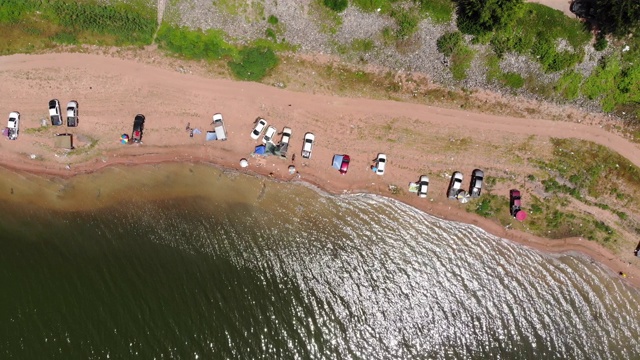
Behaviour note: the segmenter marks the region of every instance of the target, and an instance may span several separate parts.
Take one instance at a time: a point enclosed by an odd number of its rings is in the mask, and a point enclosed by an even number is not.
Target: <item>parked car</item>
[[[140,143],[143,135],[144,126],[145,120],[145,116],[141,114],[137,114],[134,119],[133,130],[132,135],[132,139],[134,143]]]
[[[521,208],[521,194],[519,190],[515,189],[511,189],[510,192],[510,215],[517,218],[518,217],[518,213],[522,211]]]
[[[350,162],[350,156],[345,154],[343,156],[339,171],[342,175],[346,174],[348,171],[349,166]]]
[[[67,126],[70,127],[74,127],[78,126],[79,122],[78,115],[78,105],[77,101],[73,100],[67,104]]]
[[[452,175],[449,186],[448,191],[448,197],[452,199],[456,198],[457,195],[461,188],[463,180],[463,175],[460,171],[455,171]]]
[[[16,140],[18,137],[19,133],[20,113],[18,112],[10,112],[7,127],[7,137],[11,140]]]
[[[253,130],[252,129],[251,137],[252,139],[257,140],[260,136],[264,130],[264,129],[267,125],[267,121],[261,118],[259,118]]]
[[[480,196],[483,184],[483,181],[484,175],[483,171],[479,169],[475,169],[472,173],[469,190],[469,194],[472,198],[476,198]]]
[[[279,145],[278,144],[278,149],[282,158],[286,158],[287,156],[288,144],[289,146],[290,139],[292,132],[291,128],[287,127],[284,127]]]
[[[61,115],[60,104],[58,99],[53,99],[49,101],[49,113],[52,125],[56,126],[60,126],[63,125],[63,121]]]
[[[214,131],[216,135],[217,140],[223,140],[221,141],[227,140],[226,133],[226,128],[224,124],[222,114],[218,113],[216,113],[215,115],[214,113],[212,120],[214,127]]]
[[[305,134],[303,145],[302,153],[302,157],[308,159],[311,157],[313,145],[315,140],[315,135],[309,132]]]
[[[276,134],[277,133],[277,129],[273,126],[269,126],[266,131],[262,140],[263,143],[265,144],[269,143],[273,143],[273,138]]]
[[[386,167],[387,159],[387,158],[386,154],[380,153],[379,153],[376,158],[376,162],[375,166],[376,170],[375,171],[377,175],[384,175]]]
[[[429,180],[428,176],[424,175],[422,175],[418,183],[418,188],[417,195],[422,198],[426,198],[427,196],[429,184]]]

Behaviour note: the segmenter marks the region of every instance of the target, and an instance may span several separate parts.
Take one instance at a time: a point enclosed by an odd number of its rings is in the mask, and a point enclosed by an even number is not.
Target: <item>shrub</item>
[[[274,30],[270,28],[267,28],[265,32],[265,36],[270,39],[274,41],[274,42],[278,40],[277,39],[276,34]]]
[[[265,77],[270,70],[277,66],[279,59],[272,49],[264,47],[248,47],[239,51],[239,59],[236,61],[230,61],[228,64],[233,74],[240,80],[258,81]]]
[[[323,0],[324,5],[334,11],[339,13],[340,12],[344,11],[348,6],[348,0]]]
[[[64,44],[77,44],[78,40],[75,34],[70,33],[66,32],[60,32],[51,37],[51,40],[57,43]]]
[[[446,33],[441,36],[437,39],[437,45],[438,51],[447,57],[451,56],[462,44],[463,40],[462,33],[458,31]]]
[[[279,23],[279,19],[275,16],[274,15],[270,15],[267,20],[268,23],[272,25],[277,25]]]

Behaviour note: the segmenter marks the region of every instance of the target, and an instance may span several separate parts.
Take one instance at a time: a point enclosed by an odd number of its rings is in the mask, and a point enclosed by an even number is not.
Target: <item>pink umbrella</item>
[[[517,220],[522,221],[524,221],[526,219],[527,215],[524,211],[521,210],[517,212],[515,216]]]

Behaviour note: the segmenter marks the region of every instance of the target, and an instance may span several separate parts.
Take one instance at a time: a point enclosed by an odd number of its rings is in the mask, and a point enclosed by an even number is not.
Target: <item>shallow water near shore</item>
[[[437,219],[396,201],[373,195],[328,196],[307,187],[223,171],[203,165],[165,164],[114,168],[65,180],[48,180],[32,175],[3,172],[0,187],[0,284],[3,289],[0,305],[0,353],[2,358],[92,359],[119,358],[279,359],[386,358],[483,359],[487,358],[606,359],[639,358],[640,325],[636,319],[640,294],[584,257],[545,254],[498,239],[475,227]]]

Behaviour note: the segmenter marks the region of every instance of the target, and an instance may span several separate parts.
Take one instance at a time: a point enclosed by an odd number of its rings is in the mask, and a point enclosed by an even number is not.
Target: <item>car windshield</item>
[[[381,163],[383,163],[387,160],[383,158],[379,158],[378,161]]]
[[[258,135],[259,135],[259,131],[256,129],[254,129],[253,132],[253,134]]]

